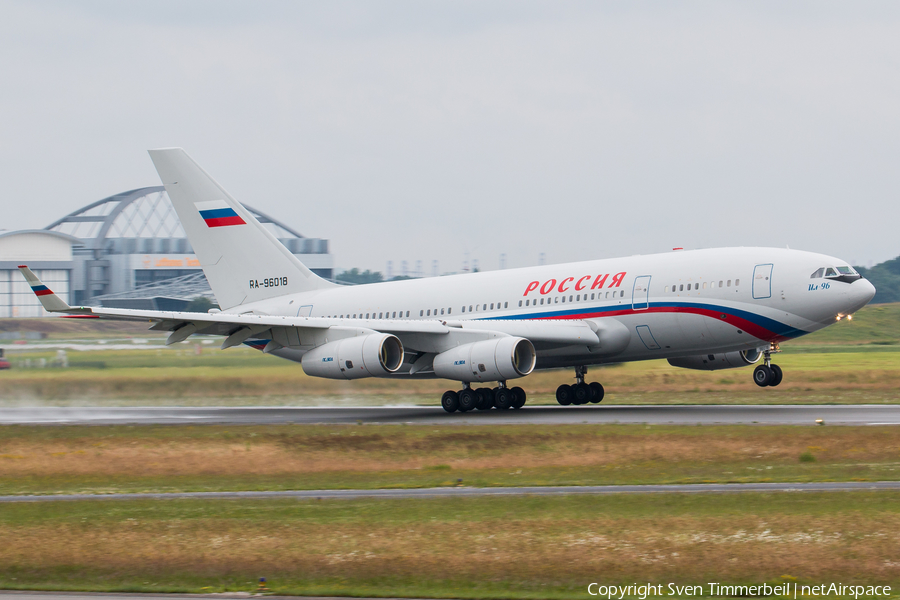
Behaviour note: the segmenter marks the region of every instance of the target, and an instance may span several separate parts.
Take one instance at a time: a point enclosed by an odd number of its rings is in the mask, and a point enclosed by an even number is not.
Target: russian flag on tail
[[[245,224],[245,222],[223,198],[222,200],[217,200],[200,202],[196,202],[195,205],[208,227],[219,227]]]
[[[28,281],[29,285],[36,296],[41,296],[52,295],[53,293],[47,286],[42,284],[39,280],[33,281]],[[21,269],[28,269],[27,265],[19,265],[18,267],[21,271]]]

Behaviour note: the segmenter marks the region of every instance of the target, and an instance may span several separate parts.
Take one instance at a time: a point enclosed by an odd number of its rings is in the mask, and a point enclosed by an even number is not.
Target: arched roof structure
[[[47,226],[45,230],[66,234],[80,239],[87,249],[103,252],[111,249],[110,239],[185,239],[184,231],[163,186],[151,186],[123,192],[97,201],[67,215]],[[246,209],[293,253],[326,253],[328,248],[322,249],[323,244],[308,244],[294,242],[294,240],[306,240],[312,242],[325,242],[307,238],[289,226],[256,209],[244,204]],[[189,245],[185,245],[185,251],[191,252]]]

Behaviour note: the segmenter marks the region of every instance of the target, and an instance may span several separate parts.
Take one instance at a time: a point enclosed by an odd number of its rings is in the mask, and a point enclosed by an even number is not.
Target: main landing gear
[[[764,364],[758,366],[754,369],[753,376],[754,381],[758,386],[763,387],[771,386],[772,387],[778,386],[781,382],[783,377],[783,371],[779,366],[771,363],[771,353],[781,351],[776,344],[772,344],[771,348],[763,352],[764,358]]]
[[[463,389],[459,392],[450,390],[444,393],[441,400],[442,406],[447,413],[460,412],[466,412],[470,410],[488,410],[495,408],[502,410],[521,408],[526,402],[526,392],[520,387],[507,388],[505,381],[501,381],[496,388],[485,388],[472,389],[469,382],[463,382]]]
[[[583,366],[575,367],[576,385],[571,385],[563,384],[557,389],[556,394],[557,402],[561,405],[580,405],[589,403],[598,403],[602,401],[605,392],[603,386],[597,382],[585,383],[584,379],[587,373],[587,367]]]

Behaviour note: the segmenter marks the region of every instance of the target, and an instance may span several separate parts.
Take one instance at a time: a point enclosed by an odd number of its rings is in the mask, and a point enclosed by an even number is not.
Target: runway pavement
[[[477,488],[463,487],[418,488],[414,489],[377,489],[265,491],[155,493],[38,495],[34,496],[0,496],[0,503],[25,502],[48,502],[93,500],[186,499],[263,499],[282,498],[305,499],[415,498],[504,496],[517,495],[561,495],[584,494],[591,495],[614,494],[681,493],[793,492],[881,490],[900,490],[900,481],[881,481],[874,482],[755,483],[695,484],[570,486],[490,487]]]
[[[820,418],[825,424],[866,425],[900,425],[900,405],[650,405],[634,406],[612,405],[590,405],[577,407],[547,406],[526,407],[520,410],[495,410],[448,414],[439,407],[349,407],[331,408],[267,407],[130,407],[123,408],[73,407],[0,408],[0,424],[202,424],[211,423],[234,424],[323,423],[328,424],[351,423],[393,423],[457,425],[614,423],[685,424],[771,424],[814,425]]]

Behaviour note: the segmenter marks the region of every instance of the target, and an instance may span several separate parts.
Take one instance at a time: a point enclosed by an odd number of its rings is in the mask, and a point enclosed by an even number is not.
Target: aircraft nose
[[[872,283],[866,279],[860,278],[852,283],[850,287],[850,300],[853,306],[846,312],[852,313],[863,307],[871,301],[875,294],[876,290]]]

